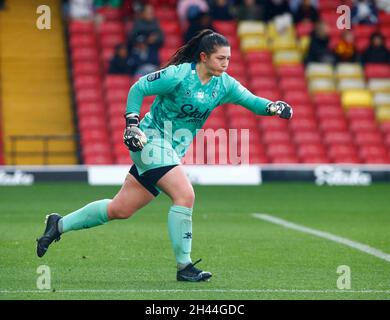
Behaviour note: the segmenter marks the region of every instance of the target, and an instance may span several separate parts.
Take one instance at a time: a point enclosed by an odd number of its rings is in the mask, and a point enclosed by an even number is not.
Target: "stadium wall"
[[[221,166],[217,165],[207,166],[188,165],[184,167],[193,185],[258,185],[271,182],[310,182],[319,185],[368,185],[379,182],[390,183],[390,165],[259,165],[237,166]],[[31,185],[42,182],[84,182],[93,185],[121,185],[130,166],[84,166],[0,166],[0,186],[21,185]]]

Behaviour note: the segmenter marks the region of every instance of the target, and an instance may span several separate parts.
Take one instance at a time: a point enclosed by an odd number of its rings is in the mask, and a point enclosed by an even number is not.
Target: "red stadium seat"
[[[296,30],[298,37],[307,36],[309,36],[312,31],[314,27],[313,23],[309,22],[302,22],[296,25]]]
[[[100,43],[102,48],[113,48],[119,44],[121,44],[125,43],[126,40],[124,34],[103,34],[99,39]]]
[[[108,6],[103,6],[105,7],[98,8],[96,11],[96,12],[104,17],[104,21],[119,21],[123,18],[122,11],[119,9],[121,8],[116,8]]]
[[[358,156],[353,154],[351,155],[336,155],[332,160],[333,163],[340,164],[358,164],[362,162]]]
[[[73,76],[76,77],[83,75],[100,75],[101,70],[99,65],[97,61],[90,62],[88,61],[77,61],[73,63],[73,67],[72,72],[73,70]]]
[[[367,38],[357,38],[355,41],[355,45],[358,52],[361,53],[368,48],[370,42],[370,38],[366,37]]]
[[[109,63],[112,58],[113,58],[115,50],[115,47],[105,47],[101,49],[100,56],[103,63],[107,64],[107,67],[109,66]],[[104,67],[106,68],[104,69],[108,69],[109,68]]]
[[[82,132],[81,137],[81,144],[83,145],[92,142],[97,142],[101,141],[105,143],[109,143],[109,139],[107,131],[99,128],[94,128],[96,129],[85,130]]]
[[[75,34],[70,36],[69,43],[71,49],[78,48],[92,48],[97,49],[97,42],[96,38],[94,34]]]
[[[331,132],[340,131],[346,131],[348,128],[346,120],[343,118],[330,118],[320,122],[320,126],[321,130],[325,132],[328,132],[333,131]]]
[[[338,93],[316,93],[318,94],[313,94],[313,100],[316,105],[325,105],[323,104],[332,105],[340,105],[340,97]]]
[[[206,121],[203,128],[208,129],[206,128],[210,128],[216,130],[222,128],[227,128],[227,121],[223,118],[210,116]]]
[[[114,159],[115,164],[126,165],[128,165],[130,167],[133,163],[132,159],[131,159],[130,155],[127,155],[121,154],[119,155],[115,155],[115,161]]]
[[[265,131],[262,135],[263,142],[267,144],[278,143],[291,143],[291,137],[288,131]]]
[[[380,12],[379,12],[378,16],[379,20],[379,24],[382,26],[386,26],[390,25],[390,14],[382,11]]]
[[[254,117],[255,116],[253,112],[241,106],[237,105],[228,104],[225,108],[226,110],[226,114],[228,117],[229,118],[240,116]]]
[[[123,123],[124,121],[123,117],[111,117],[109,120],[108,126],[109,126],[111,132],[115,132],[115,130],[123,129],[124,124]]]
[[[117,34],[124,35],[125,33],[125,27],[123,23],[118,21],[103,21],[102,23],[97,26],[97,31],[100,35],[109,34]]]
[[[376,145],[381,144],[383,143],[383,139],[381,134],[378,129],[377,131],[359,132],[359,131],[355,133],[355,135],[354,139],[357,145]]]
[[[275,71],[273,65],[268,63],[260,62],[253,62],[248,64],[247,72],[250,77],[253,78],[257,76],[271,77],[275,77]]]
[[[164,33],[168,36],[171,34],[181,34],[180,24],[179,24],[178,20],[174,19],[170,19],[172,20],[168,20],[160,21],[160,26]]]
[[[292,139],[297,144],[309,144],[314,143],[318,144],[321,143],[321,136],[318,131],[296,131],[298,132],[294,132]]]
[[[309,92],[305,91],[285,90],[283,96],[285,101],[292,105],[299,104],[310,104],[311,102],[311,98],[308,93]]]
[[[110,118],[113,117],[123,117],[123,116],[125,112],[125,106],[123,103],[113,102],[108,104],[108,114]]]
[[[312,118],[315,116],[314,109],[315,108],[309,107],[311,106],[307,107],[308,105],[303,104],[299,104],[295,105],[294,103],[293,108],[293,115],[294,119],[299,118]]]
[[[377,25],[360,24],[357,24],[353,25],[353,31],[356,38],[370,38],[370,37],[373,32],[377,31]]]
[[[264,89],[267,90],[272,90],[277,88],[277,84],[276,79],[275,77],[255,77],[250,80],[250,88],[253,92]]]
[[[318,107],[316,108],[317,112],[317,117],[322,121],[327,121],[328,119],[335,118],[344,118],[345,116],[343,109],[341,107],[337,107],[324,105],[324,107]]]
[[[324,156],[326,155],[326,151],[323,145],[319,143],[309,143],[311,144],[307,144],[299,145],[298,148],[297,153],[300,158],[303,158],[315,156]]]
[[[390,78],[390,65],[386,64],[381,64],[367,63],[365,67],[365,74],[367,78]]]
[[[330,158],[335,159],[335,158],[339,159],[343,157],[348,157],[352,156],[356,157],[357,155],[357,151],[355,146],[351,144],[333,144],[328,147],[328,154]]]
[[[84,117],[79,117],[78,121],[80,132],[84,133],[84,129],[85,130],[100,128],[105,131],[107,127],[106,123],[106,119],[103,118],[98,116],[86,116]]]
[[[388,156],[388,151],[384,145],[382,144],[379,144],[375,145],[366,145],[360,146],[359,151],[359,152],[363,159],[370,158],[378,157],[382,157],[383,158]]]
[[[280,155],[272,157],[271,158],[271,162],[274,164],[295,164],[300,162],[297,156],[295,155]]]
[[[280,79],[280,81],[279,85],[282,90],[287,91],[294,91],[292,90],[301,91],[306,91],[307,89],[306,81],[304,78],[298,77],[284,77]]]
[[[282,65],[277,69],[277,73],[281,78],[286,77],[297,77],[304,78],[305,76],[305,72],[304,68],[302,64],[296,64],[292,65]]]
[[[81,76],[76,76],[74,77],[74,81],[73,83],[75,91],[78,91],[84,89],[100,89],[101,87],[101,81],[100,76],[96,75],[79,75]]]
[[[130,76],[124,75],[107,75],[104,80],[104,85],[107,90],[114,89],[125,89],[129,90],[132,83],[132,80]]]
[[[237,33],[237,23],[234,21],[228,21],[214,20],[213,23],[213,25],[216,31],[225,35],[236,35]]]
[[[239,63],[230,63],[229,66],[228,73],[233,77],[237,75],[239,76],[241,75],[245,75],[246,71],[246,69],[244,65]]]
[[[275,131],[288,130],[288,121],[284,121],[284,120],[277,117],[258,117],[258,125],[259,127],[263,132],[268,131]]]
[[[268,163],[269,161],[268,157],[266,155],[262,154],[253,154],[255,155],[250,154],[249,157],[249,163],[252,164],[257,164],[262,163],[260,164]]]
[[[85,102],[99,102],[103,101],[102,91],[98,89],[81,89],[83,90],[78,90],[76,93],[76,100],[78,104]]]
[[[349,131],[343,131],[335,132],[331,131],[329,132],[325,132],[323,138],[324,143],[332,145],[337,144],[352,144],[353,138],[352,140],[352,136]]]
[[[276,144],[270,144],[266,149],[266,154],[271,158],[289,156],[295,156],[295,148],[292,144],[288,143],[280,143]]]
[[[119,88],[117,89],[110,89],[106,91],[106,100],[109,104],[110,103],[116,102],[125,104],[126,103],[129,89],[127,88]]]
[[[348,118],[353,119],[364,119],[375,120],[375,109],[373,108],[349,108],[347,114]]]
[[[93,61],[98,61],[99,57],[97,48],[78,47],[73,49],[72,48],[71,55],[73,64],[74,63],[80,61],[86,61],[84,62]]]
[[[299,119],[291,118],[293,119],[289,120],[289,124],[290,128],[295,132],[296,131],[304,132],[302,131],[313,131],[317,130],[318,126],[317,121],[316,121],[312,118],[305,118]]]
[[[388,164],[390,163],[390,159],[389,156],[366,156],[368,157],[364,158],[364,162],[367,164],[378,164],[376,165],[383,164]]]
[[[104,118],[106,117],[105,109],[103,107],[99,107],[101,106],[101,103],[92,103],[89,102],[80,104],[82,107],[78,107],[77,109],[77,113],[78,117],[87,116],[98,116]]]
[[[349,126],[350,130],[355,131],[353,132],[364,131],[376,131],[378,127],[375,121],[376,120],[364,119],[355,119],[351,118],[350,121]]]
[[[307,156],[302,158],[301,161],[302,163],[309,164],[316,164],[329,163],[330,161],[327,155],[310,155],[312,156]]]
[[[229,119],[229,128],[234,128],[238,129],[243,128],[257,128],[257,121],[255,117],[253,116],[249,117],[233,117]]]
[[[241,56],[241,51],[239,55],[236,54],[239,52],[239,51],[235,49],[240,47],[240,38],[238,38],[237,34],[228,35],[224,34],[224,35],[228,41],[232,49],[232,53],[230,62],[234,62],[237,57],[235,56]]]
[[[84,164],[89,165],[106,165],[111,164],[113,163],[113,159],[111,154],[88,154],[83,157],[84,160]]]
[[[269,51],[251,51],[246,53],[245,58],[249,65],[257,63],[272,63],[272,53]]]
[[[165,48],[174,49],[176,50],[183,45],[183,40],[180,34],[170,34],[169,36],[165,37],[164,42],[164,46]]]
[[[75,20],[71,20],[69,24],[69,33],[72,34],[93,34],[94,32],[94,23],[91,21],[85,21]]]
[[[390,133],[390,121],[387,121],[383,122],[380,126],[381,129],[383,133],[387,134]]]
[[[168,6],[156,6],[155,9],[155,17],[160,21],[164,21],[168,20],[177,19],[177,13],[175,9]]]
[[[259,89],[253,92],[253,93],[258,96],[272,101],[281,100],[281,93],[278,89],[276,90],[263,89]]]
[[[159,55],[161,63],[161,65],[163,65],[168,62],[168,61],[173,55],[176,52],[177,48],[168,48],[164,47],[159,50]]]

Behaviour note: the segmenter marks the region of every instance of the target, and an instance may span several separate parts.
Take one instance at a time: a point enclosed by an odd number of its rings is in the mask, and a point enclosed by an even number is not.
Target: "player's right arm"
[[[144,76],[139,79],[130,89],[128,95],[126,109],[126,114],[133,113],[139,114],[142,103],[145,96],[158,95],[163,95],[171,93],[180,82],[185,74],[185,65],[180,65],[176,66],[172,65],[166,68]]]
[[[164,95],[173,91],[180,82],[185,72],[185,66],[181,65],[177,66],[170,66],[166,68],[144,76],[139,79],[130,89],[128,95],[125,115],[126,125],[123,137],[124,142],[130,151],[136,152],[142,150],[147,141],[145,134],[139,129],[139,116],[142,103],[145,96],[156,95]]]

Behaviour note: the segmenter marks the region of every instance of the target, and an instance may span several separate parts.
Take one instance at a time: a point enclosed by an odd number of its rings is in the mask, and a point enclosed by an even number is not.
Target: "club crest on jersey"
[[[216,98],[217,94],[217,92],[213,90],[212,93],[212,97],[215,98]]]
[[[152,73],[147,76],[147,80],[150,82],[154,81],[160,78],[161,75],[160,72],[155,72],[153,73]]]

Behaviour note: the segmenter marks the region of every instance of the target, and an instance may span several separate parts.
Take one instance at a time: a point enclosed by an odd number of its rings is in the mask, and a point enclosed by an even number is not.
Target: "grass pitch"
[[[0,187],[0,299],[231,299],[390,299],[390,262],[340,244],[254,218],[252,213],[266,213],[308,227],[350,239],[390,254],[390,185],[378,184],[368,187],[317,187],[312,184],[286,183],[274,183],[251,187],[221,186],[195,186],[196,200],[193,217],[193,260],[204,259],[198,267],[213,272],[212,281],[203,283],[182,283],[175,280],[176,270],[167,230],[167,215],[170,205],[169,197],[162,195],[130,219],[110,222],[106,226],[64,234],[60,242],[53,244],[43,258],[37,258],[35,239],[43,233],[45,214],[53,212],[66,214],[94,200],[113,197],[120,187],[94,187],[83,184],[37,184],[31,187]],[[51,271],[51,290],[37,290],[37,268],[41,265],[49,266]],[[340,276],[336,271],[340,265],[347,265],[351,271],[351,289],[338,289],[337,281]]]

